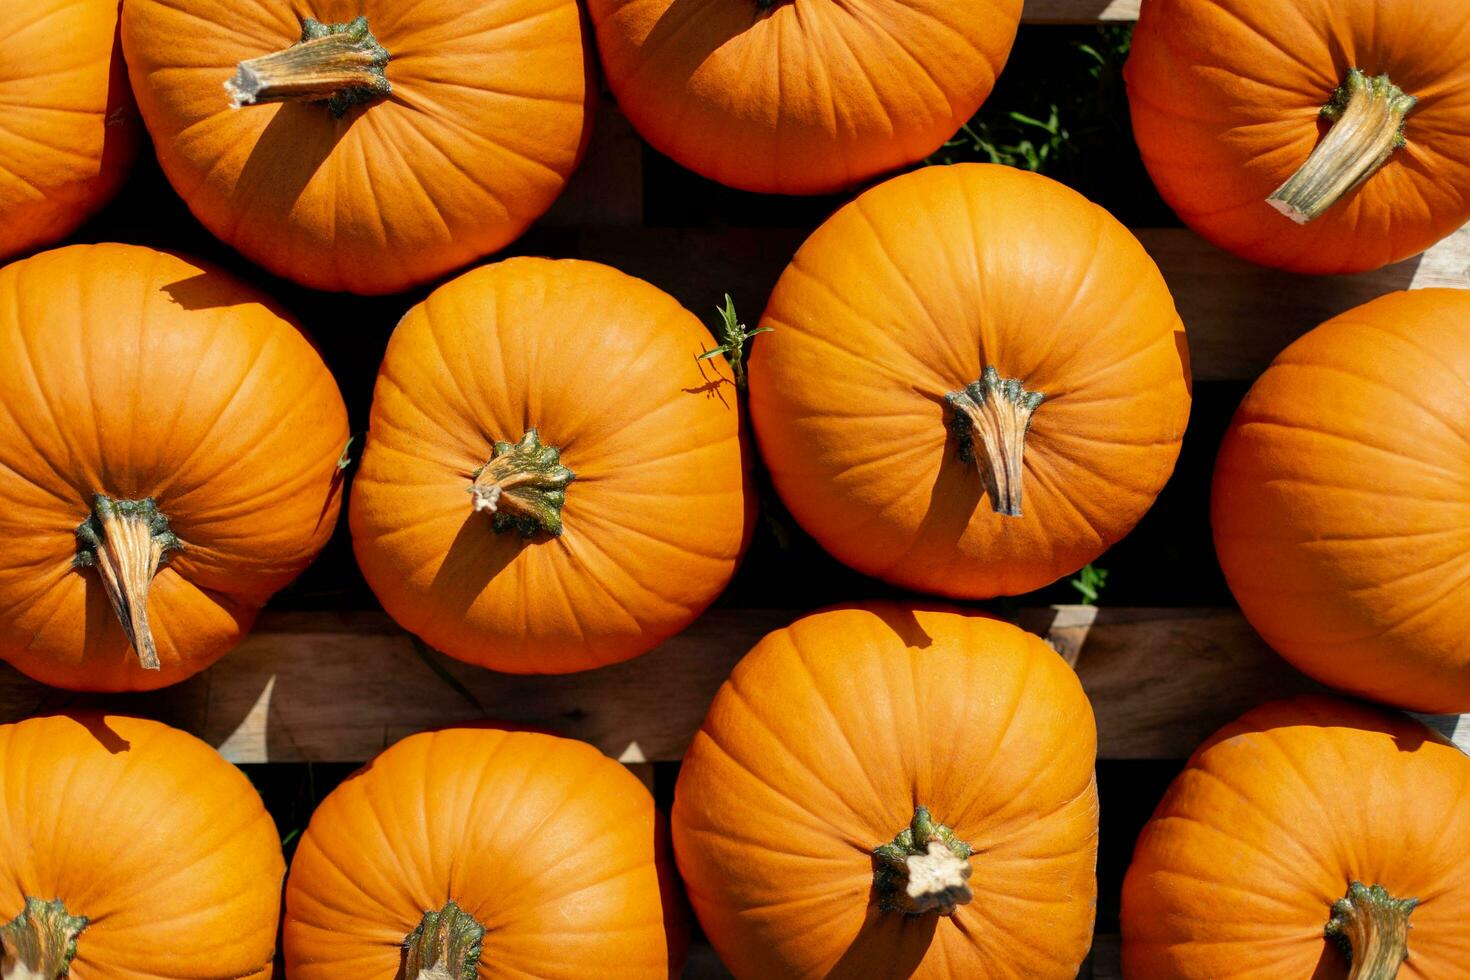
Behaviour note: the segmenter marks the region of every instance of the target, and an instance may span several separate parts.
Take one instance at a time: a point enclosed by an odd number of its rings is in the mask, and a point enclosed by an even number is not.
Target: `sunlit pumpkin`
[[[129,0],[123,9],[122,40],[134,88],[165,174],[203,224],[251,260],[284,277],[321,289],[385,294],[431,279],[510,243],[547,209],[561,191],[584,149],[595,91],[589,84],[581,18],[575,0]]]
[[[769,193],[806,194],[838,190],[931,155],[975,113],[991,90],[1015,40],[1022,0],[866,0],[859,4],[806,0],[589,0],[606,78],[624,113],[655,148],[702,175],[734,187]]]
[[[1222,729],[1200,748],[1170,788],[1139,838],[1122,899],[1123,968],[1125,977],[1212,980],[1253,977],[1370,980],[1433,980],[1463,976],[1470,959],[1470,805],[1470,758],[1416,721],[1334,698],[1313,697],[1264,705]]]
[[[687,625],[725,588],[748,538],[750,506],[735,389],[712,363],[695,359],[713,340],[696,318],[660,289],[590,261],[516,258],[469,272],[441,287],[406,315],[391,340],[375,389],[367,445],[350,504],[352,536],[360,567],[389,614],[439,650],[478,665],[520,673],[562,673],[637,657]]]
[[[920,607],[883,604],[818,612],[766,637],[741,662],[717,695],[683,762],[671,821],[678,863],[700,922],[723,961],[740,980],[801,977],[926,978],[1074,978],[1089,948],[1094,918],[1098,806],[1093,775],[1096,741],[1093,713],[1076,675],[1044,641],[998,620]]]
[[[1134,527],[1172,472],[1188,417],[1190,377],[1184,331],[1160,272],[1135,238],[1107,213],[1053,180],[1003,167],[978,164],[927,168],[874,187],[837,212],[798,251],[771,296],[750,361],[750,404],[760,447],[780,494],[797,520],[833,555],[860,571],[915,590],[965,597],[1020,593],[1041,587],[1085,565]]]
[[[108,244],[48,251],[0,269],[0,538],[0,657],[46,684],[85,690],[153,689],[181,680],[209,665],[243,638],[261,605],[310,563],[332,533],[340,502],[339,461],[348,437],[346,411],[334,380],[310,343],[271,303],[229,276],[177,256],[140,247]]]
[[[1419,0],[1148,0],[1144,3],[1125,72],[1136,142],[1160,192],[1181,218],[1211,241],[1253,261],[1305,273],[1347,273],[1368,270],[1415,255],[1470,220],[1470,59],[1466,59],[1467,9],[1462,3]]]
[[[1439,712],[1470,711],[1470,611],[1464,602],[1470,571],[1470,291],[1441,289],[1391,294],[1331,320],[1288,347],[1254,385],[1235,416],[1221,449],[1214,477],[1212,516],[1216,549],[1228,582],[1246,617],[1270,645],[1307,674],[1344,691],[1409,708]]]

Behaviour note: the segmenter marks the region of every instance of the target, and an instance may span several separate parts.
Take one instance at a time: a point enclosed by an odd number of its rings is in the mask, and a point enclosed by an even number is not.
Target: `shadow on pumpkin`
[[[260,133],[243,166],[231,196],[233,206],[250,211],[284,225],[295,203],[353,123],[364,113],[362,106],[351,110],[333,126],[316,125],[329,111],[320,104],[287,102],[274,106],[246,106],[238,112],[275,112],[270,121]]]
[[[932,425],[944,427],[945,437],[942,461],[930,492],[926,508],[915,535],[915,549],[922,542],[927,544],[926,550],[934,551],[949,550],[966,532],[977,508],[990,492],[980,464],[962,461],[960,440],[950,423],[950,411],[942,400],[915,386],[914,392],[936,404],[936,416]],[[908,555],[898,555],[894,564],[906,559]]]
[[[826,976],[830,980],[839,978],[908,977],[917,971],[928,952],[941,925],[940,916],[932,914],[913,916],[880,911],[875,900],[870,900],[863,923],[857,935]],[[943,928],[957,928],[958,924],[952,920],[942,923]]]
[[[528,539],[515,532],[497,533],[493,528],[492,517],[473,510],[466,493],[465,517],[433,579],[429,591],[434,598],[435,612],[442,615],[462,616],[475,602],[492,580],[518,557],[524,548],[549,545],[549,538],[541,534]]]

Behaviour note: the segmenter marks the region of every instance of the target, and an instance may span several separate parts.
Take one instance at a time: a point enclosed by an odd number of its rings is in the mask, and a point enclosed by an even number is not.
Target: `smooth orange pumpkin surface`
[[[391,747],[331,793],[314,814],[294,857],[286,894],[284,949],[287,974],[294,980],[444,980],[520,976],[550,980],[608,976],[640,980],[677,976],[683,962],[686,928],[674,892],[664,827],[647,790],[628,770],[585,743],[546,734],[485,728],[454,728],[414,735]]]
[[[1188,224],[1211,241],[1251,261],[1305,273],[1348,273],[1369,270],[1418,254],[1470,219],[1470,7],[1458,0],[1148,0],[1143,5],[1125,72],[1134,131],[1145,163],[1163,197]]]
[[[139,125],[116,42],[119,0],[16,0],[0,4],[0,259],[62,239],[111,198],[121,184],[137,152]]]
[[[954,135],[987,98],[1016,38],[1022,0],[853,0],[590,0],[589,6],[608,83],[626,116],[654,147],[695,172],[733,187],[768,193],[811,194],[838,190],[928,156]]]
[[[0,972],[12,980],[260,980],[271,977],[285,867],[276,827],[247,778],[199,739],[155,721],[111,714],[78,713],[46,716],[0,726],[0,946]]]
[[[347,440],[347,414],[333,377],[299,329],[262,296],[221,272],[145,247],[106,244],[46,251],[0,270],[0,483],[0,657],[44,683],[82,690],[152,689],[176,682],[203,669],[238,643],[269,596],[295,578],[324,546],[336,522],[340,500],[339,460]]]
[[[740,978],[1073,978],[1090,947],[1095,910],[1098,807],[1094,776],[1096,733],[1092,710],[1076,676],[1044,641],[1000,620],[920,607],[876,604],[818,612],[767,636],[742,660],[717,695],[683,762],[671,821],[678,864],[701,924],[725,964]]]
[[[1390,294],[1328,322],[1289,346],[1255,384],[1236,414],[1220,451],[1214,478],[1212,517],[1216,549],[1227,580],[1246,617],[1267,642],[1300,669],[1339,690],[1431,713],[1470,711],[1470,613],[1464,603],[1470,563],[1470,292],[1445,289]]]
[[[1219,731],[1196,752],[1142,831],[1124,885],[1121,916],[1125,977],[1194,980],[1269,977],[1284,980],[1403,980],[1463,977],[1470,953],[1470,758],[1415,720],[1334,698],[1310,697],[1262,705]]]
[[[123,12],[122,43],[140,107],[167,177],[203,224],[253,262],[313,288],[373,294],[391,292],[432,279],[509,244],[549,207],[562,190],[585,148],[595,90],[589,85],[581,16],[573,0],[131,0]]]
[[[1020,593],[1039,588],[1085,565],[1133,528],[1171,474],[1190,410],[1190,379],[1184,330],[1165,282],[1136,239],[1103,210],[1047,178],[988,164],[918,170],[871,189],[837,212],[802,245],[771,296],[749,365],[751,410],[761,449],[782,498],[803,527],[840,561],[906,588],[963,598]]]
[[[751,504],[734,387],[697,354],[714,344],[698,320],[663,291],[605,266],[583,261],[516,258],[469,272],[438,289],[405,316],[391,339],[375,390],[368,440],[352,496],[350,520],[358,563],[385,608],[399,623],[445,653],[482,666],[519,673],[564,673],[630,659],[685,628],[725,587],[749,538]]]

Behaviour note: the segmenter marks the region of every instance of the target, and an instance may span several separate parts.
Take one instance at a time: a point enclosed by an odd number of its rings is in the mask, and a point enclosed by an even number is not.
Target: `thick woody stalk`
[[[342,117],[352,106],[367,103],[391,93],[385,69],[392,55],[373,36],[364,15],[348,23],[326,24],[310,19],[304,20],[301,41],[283,50],[238,63],[235,75],[224,83],[234,108],[262,103],[293,101],[324,103],[335,116]]]
[[[529,429],[518,443],[496,442],[489,462],[473,474],[473,481],[468,489],[475,511],[491,514],[496,532],[516,531],[526,538],[541,532],[558,537],[563,529],[561,514],[567,486],[575,479],[575,474],[560,463],[559,449],[541,443],[537,430]]]
[[[1332,916],[1325,929],[1325,934],[1338,942],[1350,964],[1349,980],[1394,980],[1409,955],[1408,947],[1409,917],[1418,903],[1417,899],[1395,899],[1379,884],[1368,886],[1354,880],[1349,886],[1347,895],[1332,905]]]
[[[404,939],[401,980],[476,980],[486,929],[471,915],[460,908],[451,900],[439,911],[426,911],[418,927]]]
[[[152,579],[172,551],[180,549],[181,544],[153,499],[118,500],[99,493],[94,495],[92,515],[76,529],[77,551],[74,563],[79,568],[94,568],[98,573],[107,596],[143,668],[149,670],[161,669],[148,614],[148,596]]]
[[[1025,445],[1033,414],[1046,398],[1044,393],[1027,391],[1018,379],[1003,379],[994,367],[986,367],[980,379],[945,397],[953,412],[951,426],[959,443],[961,460],[980,465],[995,512],[1012,517],[1021,517]]]
[[[934,821],[927,807],[918,806],[909,826],[900,831],[891,843],[874,849],[874,887],[880,910],[916,916],[932,911],[944,916],[953,915],[959,906],[969,903],[974,896],[967,881],[973,871],[969,860],[972,850],[969,844],[957,838],[949,827]]]
[[[70,965],[77,952],[77,939],[89,923],[87,918],[71,916],[60,899],[44,902],[35,898],[27,898],[23,909],[15,919],[0,927],[0,976],[5,980],[58,980],[68,975]]]

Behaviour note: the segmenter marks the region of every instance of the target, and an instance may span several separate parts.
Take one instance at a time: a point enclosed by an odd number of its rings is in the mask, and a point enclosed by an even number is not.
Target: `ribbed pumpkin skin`
[[[1355,694],[1413,709],[1450,713],[1470,710],[1470,615],[1463,603],[1470,565],[1470,293],[1458,290],[1426,290],[1388,295],[1328,321],[1287,348],[1255,384],[1232,421],[1216,465],[1211,513],[1216,549],[1230,587],[1250,623],[1285,658],[1320,681]]]
[[[1052,180],[993,165],[959,165],[918,170],[871,189],[828,219],[801,247],[772,294],[750,362],[750,406],[761,450],[782,498],[803,527],[837,558],[862,572],[907,588],[959,597],[981,597],[1035,590],[1083,566],[1132,529],[1171,474],[1188,417],[1190,380],[1184,331],[1162,276],[1134,237],[1105,212]],[[1022,517],[997,514],[977,464],[964,462],[949,429],[945,395],[976,381],[988,365],[1048,397],[1033,416],[1026,442]]]
[[[728,583],[749,536],[750,497],[735,392],[712,365],[694,360],[713,341],[694,316],[657,288],[596,263],[517,258],[469,272],[437,290],[403,319],[390,342],[375,390],[368,441],[349,510],[354,547],[365,576],[389,614],[434,647],[468,662],[515,673],[563,673],[625,660],[645,652],[691,623]],[[497,441],[515,442],[531,427],[577,476],[566,490],[561,537],[495,531],[489,514],[475,513],[467,490]]]
[[[204,0],[128,0],[121,33],[134,89],[166,175],[200,221],[212,232],[269,271],[313,288],[371,294],[393,292],[432,279],[511,243],[554,202],[580,159],[588,135],[595,90],[588,84],[582,22],[575,0]],[[387,68],[392,94],[337,118],[322,104],[253,105],[234,110],[223,87],[238,62],[275,52],[299,41],[305,16],[326,23],[346,23],[361,15],[393,57]]]
[[[1470,59],[1470,9],[1460,3],[1417,0],[1294,0],[1288,4],[1249,0],[1145,0],[1125,71],[1134,131],[1143,159],[1161,194],[1183,220],[1209,240],[1251,261],[1303,273],[1330,274],[1366,271],[1416,255],[1470,220]],[[1325,130],[1319,113],[1355,66],[1372,75],[1389,74],[1395,84],[1420,101],[1407,118],[1407,144],[1361,186],[1316,220],[1299,227],[1265,202],[1309,157]]]
[[[1003,622],[954,612],[880,604],[818,612],[764,638],[724,684],[683,762],[671,821],[678,864],[699,919],[724,963],[740,978],[1073,978],[1090,946],[1094,919],[1098,806],[1093,774],[1096,744],[1093,713],[1075,675],[1046,643]],[[918,804],[973,847],[972,901],[950,918],[879,911],[871,901],[874,850],[908,825]]]
[[[1015,39],[1022,5],[1020,0],[856,0],[839,4],[824,0],[784,0],[763,11],[755,0],[589,0],[605,74],[622,110],[651,145],[693,171],[733,187],[765,193],[808,194],[839,190],[932,154],[976,112],[991,90]]]
[[[62,239],[111,198],[121,184],[136,154],[140,128],[116,43],[118,0],[18,0],[0,5],[0,260]]]
[[[152,689],[177,682],[203,669],[238,643],[267,599],[299,574],[331,537],[340,502],[338,460],[348,437],[346,411],[334,380],[308,340],[269,302],[231,277],[173,255],[135,246],[105,244],[54,249],[0,269],[0,435],[0,639],[0,657],[44,683],[80,690]],[[77,533],[98,491],[119,500],[154,497],[182,543],[152,580],[148,604],[162,670],[144,671],[107,599],[97,570],[76,568]]]
[[[403,942],[428,910],[439,910],[451,899],[486,928],[478,977],[520,976],[567,980],[602,975],[651,980],[679,975],[687,936],[675,904],[666,916],[669,884],[667,846],[650,793],[625,768],[584,743],[539,733],[458,727],[411,736],[388,749],[329,795],[314,814],[291,865],[283,940],[286,972],[294,980],[392,980],[399,973]]]
[[[80,713],[40,717],[0,727],[0,831],[6,843],[0,850],[0,921],[9,921],[21,911],[27,897],[63,901],[71,915],[88,917],[68,976],[77,980],[175,980],[260,980],[271,977],[285,868],[276,827],[247,778],[199,739],[155,721],[108,714]]]
[[[1470,822],[1470,758],[1413,719],[1328,697],[1309,697],[1263,705],[1222,729],[1201,747],[1166,794],[1139,839],[1124,885],[1121,916],[1124,975],[1131,978],[1332,980],[1348,975],[1343,955],[1323,934],[1334,902],[1344,897],[1351,881],[1383,885],[1394,897],[1421,899],[1409,918],[1408,959],[1398,972],[1399,980],[1462,977],[1470,957]]]

